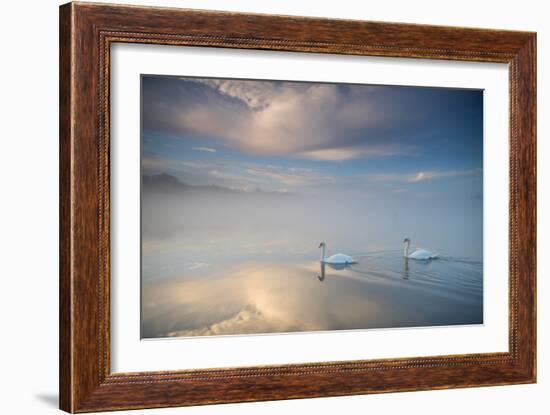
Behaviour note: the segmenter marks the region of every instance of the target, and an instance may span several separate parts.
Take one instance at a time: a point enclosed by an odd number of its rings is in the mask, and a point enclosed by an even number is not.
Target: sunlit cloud
[[[216,153],[217,151],[216,149],[207,147],[195,147],[191,148],[195,151],[206,152],[212,153]]]
[[[388,157],[400,155],[413,155],[414,151],[410,148],[394,146],[361,146],[349,147],[331,148],[304,152],[297,155],[298,157],[314,159],[314,160],[335,161],[339,161],[353,159],[363,157]]]
[[[305,83],[235,80],[211,80],[189,79],[185,82],[203,85],[203,94],[194,99],[175,99],[167,105],[164,101],[166,97],[159,98],[159,101],[148,100],[146,115],[151,120],[149,128],[154,128],[156,123],[182,137],[191,134],[195,137],[205,137],[222,141],[230,147],[250,154],[273,155],[291,155],[302,154],[306,157],[322,160],[343,159],[354,157],[348,150],[338,153],[338,149],[352,146],[361,141],[363,154],[386,154],[380,148],[379,137],[370,138],[365,136],[367,129],[379,127],[389,114],[379,101],[375,105],[369,97],[370,87],[365,86],[359,91],[350,92],[333,84],[317,84]]]
[[[473,176],[482,174],[482,169],[466,169],[468,170],[446,171],[420,171],[407,174],[396,173],[380,174],[374,174],[368,175],[368,179],[372,181],[381,182],[417,183],[422,182],[448,178],[469,176]]]
[[[264,108],[268,106],[273,96],[281,93],[283,88],[278,87],[278,84],[271,82],[252,82],[244,80],[207,79],[203,79],[181,78],[209,86],[221,94],[238,100],[242,102],[252,109],[257,110]]]

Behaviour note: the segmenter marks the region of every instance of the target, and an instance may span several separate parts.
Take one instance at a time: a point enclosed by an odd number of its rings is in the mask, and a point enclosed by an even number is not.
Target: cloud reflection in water
[[[322,268],[318,262],[291,261],[278,263],[248,262],[210,272],[207,277],[190,280],[183,278],[169,278],[145,283],[143,293],[143,315],[142,328],[144,338],[180,336],[221,335],[278,332],[317,331],[349,329],[382,328],[482,323],[481,288],[476,276],[470,272],[472,279],[469,287],[460,285],[450,288],[429,280],[429,264],[406,264],[406,269],[400,268],[403,264],[397,253],[362,258],[359,265],[340,269],[329,267]],[[453,268],[443,260],[439,263],[449,271]],[[420,278],[413,283],[404,279],[407,274],[413,278]],[[390,267],[397,264],[394,275]],[[441,271],[436,269],[434,275]]]

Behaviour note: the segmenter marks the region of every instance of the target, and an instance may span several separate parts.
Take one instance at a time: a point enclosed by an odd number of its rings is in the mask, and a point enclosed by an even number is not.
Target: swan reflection
[[[404,264],[403,269],[403,279],[407,280],[410,278],[409,271],[409,266],[408,261],[410,260],[406,257],[404,257],[403,260]]]
[[[317,277],[321,282],[325,280],[325,275],[326,277],[325,271],[327,266],[332,269],[340,271],[351,267],[351,264],[347,263],[333,264],[324,262],[320,262],[320,275],[317,275]]]
[[[320,262],[320,272],[317,276],[318,280],[322,282],[326,279],[326,269],[327,267],[333,270],[340,271],[347,269],[350,269],[353,264],[345,263],[336,264],[332,264],[327,262]],[[410,278],[409,262],[409,258],[405,257],[403,259],[403,266],[401,275],[404,280],[409,280]],[[362,273],[359,269],[355,271]]]

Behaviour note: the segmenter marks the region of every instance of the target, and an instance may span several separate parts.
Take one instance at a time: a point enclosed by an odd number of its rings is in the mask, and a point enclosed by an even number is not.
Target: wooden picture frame
[[[264,15],[81,3],[70,3],[60,7],[60,408],[69,412],[83,412],[328,396],[527,383],[536,381],[536,34],[525,32]],[[509,67],[510,143],[510,189],[509,348],[509,352],[412,358],[295,364],[276,366],[135,373],[110,373],[110,271],[109,174],[109,94],[110,46],[116,42],[341,54],[507,63]]]

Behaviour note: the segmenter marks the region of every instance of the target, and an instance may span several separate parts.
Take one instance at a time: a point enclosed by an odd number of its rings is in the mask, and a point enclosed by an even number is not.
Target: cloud
[[[397,112],[382,99],[376,98],[377,88],[372,86],[353,87],[331,84],[238,80],[187,79],[182,78],[178,89],[172,84],[164,86],[166,90],[144,86],[144,125],[146,129],[163,129],[182,137],[192,136],[219,140],[230,147],[250,154],[261,155],[288,155],[319,160],[342,160],[364,156],[384,156],[403,152],[400,143],[388,142],[386,134],[388,117]],[[209,151],[204,147],[194,147],[198,151]],[[408,118],[403,114],[402,122]]]
[[[478,175],[482,173],[482,169],[467,169],[469,170],[447,171],[421,171],[405,174],[396,174],[392,173],[386,174],[376,174],[368,175],[368,179],[372,181],[383,182],[416,183],[454,177],[460,177]]]
[[[197,180],[201,183],[223,185],[233,188],[246,189],[250,187],[256,187],[260,186],[264,183],[256,177],[249,175],[243,167],[220,160],[199,161],[187,160],[177,161],[181,170],[188,176],[194,176],[193,183]]]
[[[217,151],[216,149],[207,147],[193,147],[192,150],[197,151],[203,152],[216,153]]]
[[[410,148],[391,146],[357,146],[351,147],[332,148],[310,151],[298,154],[297,156],[316,160],[333,161],[338,161],[358,158],[363,157],[387,157],[406,154],[410,155],[414,154],[414,150]]]
[[[189,267],[190,270],[194,270],[210,266],[210,264],[202,262],[193,262]]]
[[[250,175],[263,177],[271,179],[281,183],[287,186],[294,187],[322,183],[335,180],[332,176],[320,173],[314,169],[297,167],[285,168],[269,165],[267,166],[249,166],[245,171]]]
[[[190,184],[216,184],[246,190],[258,188],[274,191],[287,192],[289,187],[293,188],[333,182],[335,178],[329,174],[325,174],[315,169],[295,166],[291,167],[284,167],[272,165],[262,165],[247,163],[240,165],[221,160],[178,160],[146,158],[143,163],[144,168],[151,171],[165,167],[180,172]]]
[[[268,106],[273,96],[277,94],[282,88],[278,88],[278,84],[273,82],[254,82],[243,80],[205,79],[192,79],[192,81],[209,86],[223,95],[241,101],[251,109],[258,110],[265,108]]]
[[[193,169],[208,169],[208,170],[213,168],[225,166],[225,163],[218,161],[212,162],[214,161],[198,161],[186,160],[182,160],[178,162],[182,166],[187,167]]]

